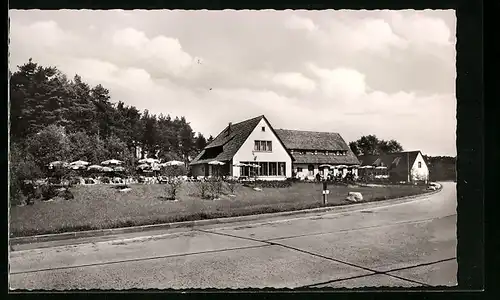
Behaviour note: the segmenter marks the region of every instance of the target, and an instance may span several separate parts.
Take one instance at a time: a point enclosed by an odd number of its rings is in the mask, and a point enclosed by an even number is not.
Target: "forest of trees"
[[[140,159],[146,154],[150,157],[166,160],[180,160],[186,163],[200,151],[212,138],[207,139],[200,133],[195,134],[185,117],[172,117],[167,114],[154,115],[146,110],[141,112],[137,108],[111,98],[108,90],[101,85],[91,86],[83,81],[79,74],[70,79],[55,67],[44,67],[30,60],[13,72],[9,69],[10,85],[10,144],[11,179],[18,180],[31,178],[45,173],[47,164],[56,160],[68,161],[83,160],[96,164],[107,159],[119,159],[125,161],[126,165],[134,165],[136,149],[141,149]]]
[[[392,153],[399,152],[403,151],[403,148],[399,142],[395,140],[391,140],[387,141],[379,139],[374,135],[369,135],[367,136],[363,136],[357,140],[349,143],[350,148],[356,156],[365,155],[377,155],[387,153]]]

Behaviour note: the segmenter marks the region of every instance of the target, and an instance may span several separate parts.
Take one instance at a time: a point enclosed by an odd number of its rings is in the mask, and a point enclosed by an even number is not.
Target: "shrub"
[[[165,189],[167,195],[167,199],[170,200],[175,200],[178,193],[179,192],[182,185],[182,181],[175,178],[171,178],[166,182]]]
[[[69,200],[74,199],[74,195],[73,194],[69,189],[66,189],[60,193],[59,192],[59,196],[60,196],[66,200]]]
[[[41,176],[42,172],[38,167],[33,156],[24,148],[20,145],[14,142],[10,144],[9,163],[9,169],[10,173],[9,184],[9,199],[12,205],[26,204],[25,203],[29,195],[22,191],[25,188],[24,183],[27,181],[33,181]]]
[[[208,199],[210,198],[209,193],[209,183],[205,181],[199,181],[201,182],[196,182],[196,189],[197,187],[199,197],[203,199]]]
[[[218,198],[222,191],[222,180],[219,178],[211,178],[207,181],[208,185],[208,189],[209,195],[211,200]]]
[[[50,185],[45,185],[37,188],[37,197],[35,198],[40,198],[43,200],[49,200],[53,198],[58,195],[57,188],[56,186]]]
[[[187,173],[185,166],[179,166],[173,165],[175,166],[167,166],[164,168],[162,170],[163,175],[170,177],[185,176]]]
[[[80,184],[80,178],[78,177],[74,177],[70,178],[69,182],[71,186],[74,185]]]
[[[237,185],[237,182],[233,180],[230,180],[226,182],[227,186],[227,187],[230,193],[234,195]]]

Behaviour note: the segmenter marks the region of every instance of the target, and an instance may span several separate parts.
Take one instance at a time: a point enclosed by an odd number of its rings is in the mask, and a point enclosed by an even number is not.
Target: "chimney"
[[[227,135],[230,135],[231,131],[231,127],[232,123],[230,122],[229,122],[227,131]]]

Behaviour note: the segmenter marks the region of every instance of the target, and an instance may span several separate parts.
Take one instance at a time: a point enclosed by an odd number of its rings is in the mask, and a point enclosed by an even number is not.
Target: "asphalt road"
[[[344,288],[453,286],[457,284],[456,239],[456,194],[455,183],[443,183],[443,190],[436,194],[422,197],[410,202],[338,213],[330,212],[295,218],[291,217],[258,222],[205,226],[190,229],[144,233],[112,237],[113,240],[87,239],[76,244],[72,242],[60,242],[20,246],[10,253],[9,289],[44,290],[84,289],[213,288],[254,288],[273,287],[278,288],[325,287]]]

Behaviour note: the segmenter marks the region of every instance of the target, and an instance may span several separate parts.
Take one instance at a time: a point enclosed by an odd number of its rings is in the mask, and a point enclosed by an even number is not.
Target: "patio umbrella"
[[[48,166],[52,168],[53,167],[67,167],[68,165],[68,163],[63,161],[54,161],[48,164]]]
[[[145,163],[151,164],[155,163],[159,163],[160,161],[160,160],[152,158],[145,158],[140,160],[137,162],[142,164]]]
[[[141,164],[137,166],[137,169],[146,169],[150,168],[150,165],[146,164]]]
[[[114,159],[112,159],[104,161],[100,164],[105,165],[118,165],[123,163],[122,161]]]
[[[100,171],[104,168],[102,166],[96,165],[92,165],[88,167],[87,166],[87,170],[95,170]]]
[[[86,169],[86,166],[84,165],[71,165],[70,164],[69,169],[76,170],[82,169]]]
[[[115,166],[114,171],[118,172],[122,172],[126,170],[124,167],[120,166],[117,167],[116,168]]]
[[[324,164],[322,165],[320,165],[319,168],[326,168],[324,167],[332,168],[333,166],[332,165]]]
[[[173,160],[171,161],[169,161],[163,164],[166,166],[179,166],[184,165],[184,162]]]
[[[237,163],[232,166],[237,167],[247,167],[252,165],[241,163]]]
[[[383,166],[378,166],[380,167],[376,167],[376,169],[387,169],[387,167]]]
[[[101,170],[101,171],[106,172],[111,172],[114,170],[112,168],[108,167],[103,167]]]
[[[340,168],[338,169],[342,168],[346,168],[348,166],[344,165],[336,165],[335,168]]]
[[[77,161],[72,162],[68,165],[73,166],[86,166],[90,164],[90,163],[85,161],[79,160]]]

